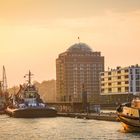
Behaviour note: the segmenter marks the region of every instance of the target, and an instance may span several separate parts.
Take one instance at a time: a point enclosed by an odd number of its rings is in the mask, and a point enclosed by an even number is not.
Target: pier
[[[117,121],[117,114],[115,113],[109,112],[111,113],[89,113],[91,114],[85,113],[58,113],[58,116],[65,117],[77,118],[86,119],[92,119],[106,121]]]

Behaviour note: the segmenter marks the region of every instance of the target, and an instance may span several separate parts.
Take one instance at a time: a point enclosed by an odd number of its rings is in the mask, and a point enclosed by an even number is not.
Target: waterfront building
[[[87,93],[87,98],[88,102],[90,102],[97,101],[96,97],[99,97],[100,90],[99,85],[99,73],[104,71],[104,58],[105,57],[101,56],[101,52],[97,52],[93,51],[92,50],[87,44],[83,43],[76,43],[70,47],[64,52],[60,54],[56,60],[56,87],[57,101],[60,102],[81,102],[82,100],[82,89],[83,85],[84,85],[86,93]]]
[[[110,95],[110,96],[112,99],[115,94],[118,99],[116,99],[116,103],[122,100],[126,101],[130,100],[133,95],[140,93],[140,66],[136,65],[135,66],[131,66],[122,68],[123,67],[118,67],[115,69],[113,69],[103,72],[100,73],[100,91],[101,95]],[[115,99],[112,101],[113,103],[115,100]],[[123,95],[123,99],[122,97]]]

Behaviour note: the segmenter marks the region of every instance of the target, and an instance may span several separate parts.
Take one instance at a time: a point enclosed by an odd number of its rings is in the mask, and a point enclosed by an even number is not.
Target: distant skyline
[[[2,66],[5,65],[6,70],[7,74],[8,86],[12,87],[12,86],[16,85],[21,84],[25,81],[23,77],[28,72],[29,68],[34,75],[33,81],[34,80],[41,82],[44,80],[56,79],[55,76],[56,75],[55,68],[55,61],[59,54],[65,51],[72,45],[78,42],[78,36],[80,37],[80,41],[86,43],[91,47],[93,51],[101,51],[102,55],[105,56],[105,64],[106,68],[108,67],[113,68],[119,65],[122,66],[127,66],[136,64],[140,64],[140,54],[139,56],[140,48],[140,1],[138,0],[66,0],[0,0],[0,74],[0,79],[2,79]]]

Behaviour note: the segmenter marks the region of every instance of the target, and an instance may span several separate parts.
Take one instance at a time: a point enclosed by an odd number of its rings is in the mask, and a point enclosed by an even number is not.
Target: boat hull
[[[6,112],[10,117],[21,118],[32,118],[47,117],[56,117],[57,115],[57,111],[53,109],[49,108],[32,108],[18,109],[12,109],[8,108],[7,107]]]
[[[123,127],[126,132],[140,132],[140,122],[139,118],[134,118],[136,119],[132,118],[119,114],[118,117],[118,118],[121,123]]]
[[[125,123],[121,122],[121,123],[123,127],[126,132],[140,132],[140,127],[137,127],[129,125]]]

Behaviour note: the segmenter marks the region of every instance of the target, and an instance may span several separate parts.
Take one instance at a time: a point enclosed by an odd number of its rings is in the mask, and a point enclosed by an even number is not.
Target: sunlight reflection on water
[[[89,120],[70,118],[59,117],[53,118],[49,118],[29,119],[21,119],[11,118],[7,116],[1,114],[0,119],[0,140],[100,140],[104,139],[109,140],[137,140],[140,138],[140,134],[138,133],[125,133],[120,129],[122,128],[119,122],[111,122],[105,121]]]

